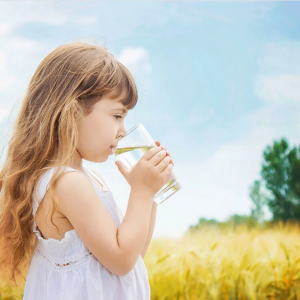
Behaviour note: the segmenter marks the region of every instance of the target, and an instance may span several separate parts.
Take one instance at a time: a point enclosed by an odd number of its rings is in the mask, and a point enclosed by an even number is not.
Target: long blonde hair
[[[83,42],[71,42],[57,47],[42,60],[31,78],[12,130],[12,135],[8,144],[7,156],[0,172],[0,277],[2,281],[17,285],[18,277],[24,279],[28,271],[28,266],[37,242],[37,238],[33,231],[32,198],[33,189],[42,175],[48,170],[53,167],[57,168],[49,184],[49,190],[52,200],[51,221],[57,206],[57,200],[54,196],[53,190],[57,181],[61,176],[60,171],[63,166],[69,165],[78,143],[77,120],[91,113],[96,102],[100,101],[102,96],[107,94],[117,97],[125,95],[121,103],[130,110],[136,105],[138,96],[134,79],[129,70],[101,45],[94,45]],[[58,227],[54,224],[59,234]]]

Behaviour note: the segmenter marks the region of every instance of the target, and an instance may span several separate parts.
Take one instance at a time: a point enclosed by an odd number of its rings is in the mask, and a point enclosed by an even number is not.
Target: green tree
[[[294,195],[299,201],[300,197],[300,147],[298,148],[294,147],[290,152],[289,154],[289,158],[291,167],[291,171],[290,172],[291,174],[289,183],[290,187],[293,192]]]
[[[263,207],[265,206],[266,202],[266,198],[264,194],[261,190],[261,181],[257,180],[256,180],[250,188],[250,197],[254,205],[254,208],[251,209],[251,216],[253,216],[259,224],[262,224],[264,217]]]
[[[290,150],[287,140],[283,138],[278,142],[274,142],[273,146],[267,146],[267,147],[263,154],[264,162],[263,160],[261,175],[265,183],[266,188],[270,192],[266,199],[267,204],[270,210],[273,214],[273,221],[284,220],[282,221],[293,220],[300,220],[300,173],[300,160],[299,149],[295,148]]]

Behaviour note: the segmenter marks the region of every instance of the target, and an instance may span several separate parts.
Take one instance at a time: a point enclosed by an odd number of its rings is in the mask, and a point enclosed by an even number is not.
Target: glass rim
[[[128,135],[135,129],[140,126],[144,126],[140,123],[136,125],[129,129],[124,136],[120,136],[117,140],[116,138],[116,141],[119,141]]]

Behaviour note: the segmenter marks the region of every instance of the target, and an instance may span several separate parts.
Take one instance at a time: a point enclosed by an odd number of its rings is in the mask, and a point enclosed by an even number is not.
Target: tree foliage
[[[299,148],[294,147],[293,149],[289,149],[288,142],[283,138],[278,143],[276,140],[272,146],[267,146],[265,151],[263,153],[264,160],[262,166],[261,175],[265,183],[265,187],[269,191],[268,195],[265,195],[266,202],[273,215],[273,221],[284,220],[282,221],[293,220],[300,220],[300,155]]]

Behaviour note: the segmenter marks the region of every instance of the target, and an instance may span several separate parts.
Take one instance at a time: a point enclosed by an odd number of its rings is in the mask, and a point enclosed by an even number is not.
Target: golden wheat
[[[151,289],[151,300],[158,300],[168,299],[213,300],[300,300],[300,229],[297,224],[285,225],[281,222],[269,229],[249,229],[245,226],[241,225],[234,230],[227,228],[220,229],[216,227],[203,227],[188,233],[180,239],[153,239],[144,259],[148,272]],[[10,288],[0,284],[0,299],[13,300],[22,299],[23,287]]]
[[[147,267],[151,289],[151,299],[165,299],[234,300],[258,300],[268,299],[293,300],[300,299],[300,230],[298,225],[284,225],[280,222],[271,229],[250,229],[242,225],[233,230],[207,227],[188,233],[181,239],[160,239],[152,240],[144,260]]]

